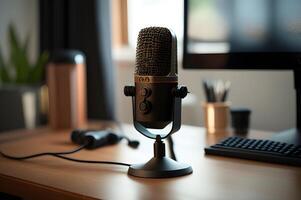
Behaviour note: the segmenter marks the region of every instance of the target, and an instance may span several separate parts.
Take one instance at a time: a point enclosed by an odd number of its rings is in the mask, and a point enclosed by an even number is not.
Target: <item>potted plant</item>
[[[41,121],[40,116],[40,110],[41,94],[42,82],[45,65],[48,59],[48,53],[44,52],[39,56],[35,62],[31,63],[28,57],[28,51],[29,37],[27,36],[25,41],[21,42],[12,23],[8,29],[8,37],[9,45],[8,49],[9,54],[6,60],[1,51],[3,47],[0,43],[0,132],[6,130],[20,128],[32,128],[40,124]]]

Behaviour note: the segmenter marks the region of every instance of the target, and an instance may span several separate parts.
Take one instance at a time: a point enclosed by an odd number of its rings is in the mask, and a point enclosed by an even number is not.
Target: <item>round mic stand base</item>
[[[165,157],[165,145],[162,141],[160,136],[158,134],[154,146],[154,157],[147,162],[148,163],[142,164],[132,165],[129,167],[128,174],[133,176],[147,178],[166,178],[182,176],[187,175],[192,173],[192,169],[189,165],[182,163],[180,163],[167,157]]]
[[[182,176],[187,175],[192,173],[192,168],[188,165],[180,163],[177,162],[169,158],[165,157],[158,159],[156,158],[152,158],[151,160],[144,164],[133,165],[129,167],[128,174],[130,175],[138,177],[151,178],[165,178]]]

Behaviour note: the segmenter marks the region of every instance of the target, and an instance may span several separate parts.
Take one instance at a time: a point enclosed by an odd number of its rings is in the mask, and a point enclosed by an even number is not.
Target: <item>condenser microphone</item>
[[[172,120],[173,100],[172,91],[178,86],[177,63],[177,42],[175,34],[167,28],[159,27],[150,27],[143,29],[139,32],[136,53],[136,62],[134,78],[135,80],[135,92],[136,96],[135,101],[135,120],[142,125],[147,128],[161,129],[167,126]]]
[[[188,164],[180,163],[165,156],[165,145],[162,140],[167,138],[171,142],[171,135],[180,129],[181,123],[181,99],[185,97],[188,93],[186,86],[178,87],[177,62],[177,47],[176,36],[168,28],[158,27],[143,28],[139,33],[136,52],[136,64],[134,77],[135,81],[135,86],[125,86],[124,91],[124,95],[132,97],[133,111],[133,122],[135,129],[148,138],[155,139],[154,148],[154,156],[146,163],[129,166],[128,174],[139,177],[150,178],[163,178],[181,176],[192,173],[192,169]],[[162,129],[172,122],[171,130],[166,135],[165,130],[160,133],[153,133],[148,129]]]

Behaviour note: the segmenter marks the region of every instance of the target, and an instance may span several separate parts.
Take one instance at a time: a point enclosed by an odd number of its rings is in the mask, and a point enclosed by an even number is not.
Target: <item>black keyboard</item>
[[[246,159],[260,161],[274,163],[284,164],[288,165],[301,166],[301,145],[290,144],[268,140],[252,139],[243,138],[239,137],[229,137],[214,145],[205,148],[205,153],[208,154],[215,155],[232,157]]]

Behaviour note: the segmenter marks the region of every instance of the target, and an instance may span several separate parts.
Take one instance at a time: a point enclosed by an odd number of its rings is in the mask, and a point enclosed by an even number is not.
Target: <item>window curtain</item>
[[[110,0],[39,0],[40,30],[40,52],[45,50],[52,52],[58,49],[75,49],[80,50],[86,55],[87,75],[87,102],[88,118],[93,119],[115,120],[114,99],[114,71],[111,52],[111,17]]]

